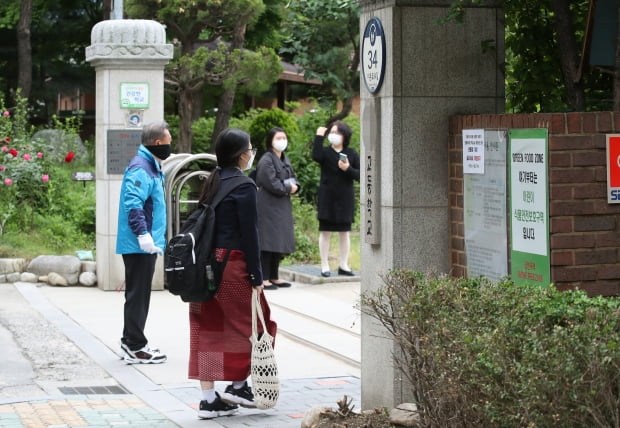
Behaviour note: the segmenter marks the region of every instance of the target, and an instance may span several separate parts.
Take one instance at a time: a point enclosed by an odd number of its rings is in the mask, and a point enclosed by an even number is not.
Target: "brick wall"
[[[606,133],[620,133],[620,112],[595,112],[591,113],[570,113],[503,115],[477,115],[455,116],[450,119],[449,140],[449,194],[451,233],[450,250],[453,276],[467,276],[464,238],[463,209],[462,129],[497,128],[513,129],[528,128],[549,128],[549,218],[551,261],[551,279],[560,290],[578,287],[587,291],[589,295],[620,295],[620,204],[607,204]]]

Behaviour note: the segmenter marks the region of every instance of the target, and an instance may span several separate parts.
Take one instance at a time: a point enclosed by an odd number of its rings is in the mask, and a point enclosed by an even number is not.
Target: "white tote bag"
[[[278,371],[273,348],[273,344],[274,338],[268,333],[264,319],[258,291],[254,288],[252,299],[252,333],[250,340],[252,345],[251,356],[251,377],[254,399],[257,408],[263,410],[273,408],[277,402],[279,395],[280,383],[279,385]],[[262,323],[263,332],[259,337],[257,326],[257,318]]]

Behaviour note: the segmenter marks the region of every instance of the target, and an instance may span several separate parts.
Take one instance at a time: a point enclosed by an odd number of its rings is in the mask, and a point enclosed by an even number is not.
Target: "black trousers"
[[[124,316],[124,324],[122,342],[126,344],[130,350],[135,351],[140,349],[145,346],[148,342],[144,334],[144,330],[149,309],[152,284],[157,254],[123,254],[123,258],[125,269],[125,293]]]
[[[275,280],[279,279],[278,273],[279,269],[280,262],[283,257],[284,256],[280,253],[264,251],[261,251],[261,264],[263,276],[263,280]]]

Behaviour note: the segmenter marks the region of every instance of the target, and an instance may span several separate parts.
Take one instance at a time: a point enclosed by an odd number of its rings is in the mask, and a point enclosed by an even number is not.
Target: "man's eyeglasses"
[[[257,148],[252,148],[247,150],[251,152],[253,156],[255,156],[257,152]]]

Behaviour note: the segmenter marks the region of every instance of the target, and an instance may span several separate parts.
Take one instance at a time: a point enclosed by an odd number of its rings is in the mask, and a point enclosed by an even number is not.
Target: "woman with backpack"
[[[258,290],[267,328],[271,336],[275,337],[277,325],[270,318],[270,309],[263,292],[257,220],[257,191],[253,182],[249,179],[229,193],[216,207],[215,238],[216,256],[220,262],[228,254],[218,291],[209,301],[189,303],[190,335],[189,378],[199,380],[202,392],[198,415],[203,420],[236,413],[239,404],[244,407],[255,407],[253,392],[246,382],[250,372],[252,321],[251,301],[254,287]],[[205,183],[199,198],[201,203],[211,203],[225,180],[244,175],[242,171],[250,169],[256,152],[252,147],[249,134],[237,129],[225,129],[215,140],[215,151],[218,165]],[[215,391],[215,381],[232,381],[221,394]]]

